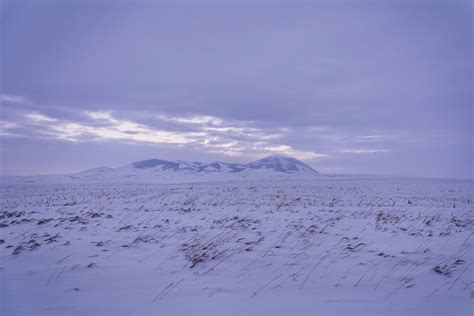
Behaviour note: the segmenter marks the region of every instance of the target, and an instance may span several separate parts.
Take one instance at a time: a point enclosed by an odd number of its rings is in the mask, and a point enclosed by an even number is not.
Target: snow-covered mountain
[[[128,166],[123,167],[128,168],[137,169],[145,171],[149,170],[160,171],[168,171],[190,173],[206,173],[213,172],[231,173],[240,172],[246,170],[246,165],[233,163],[218,162],[214,162],[206,164],[201,162],[193,162],[178,160],[180,161],[169,161],[157,159],[151,159],[147,160],[135,162]]]
[[[267,169],[276,171],[280,172],[291,173],[318,173],[318,172],[306,164],[294,158],[277,155],[273,155],[251,163],[245,166],[251,169]]]
[[[294,158],[277,155],[273,155],[247,164],[216,162],[209,163],[182,161],[171,161],[156,159],[152,159],[135,162],[130,165],[123,167],[125,169],[136,169],[144,171],[167,171],[191,173],[238,173],[259,170],[264,170],[282,173],[293,174],[317,174],[318,172],[306,164]],[[110,169],[112,172],[114,169]]]
[[[277,155],[273,155],[247,164],[220,162],[220,161],[209,163],[182,160],[172,161],[157,159],[151,159],[135,162],[118,168],[101,167],[85,170],[75,174],[43,176],[1,177],[0,181],[14,181],[23,183],[68,182],[130,182],[167,183],[202,182],[213,181],[252,180],[269,179],[273,180],[294,179],[311,179],[320,174],[306,164],[294,158]]]
[[[81,175],[87,176],[88,175],[97,175],[109,172],[113,170],[113,168],[105,167],[98,167],[96,168],[85,170],[79,173]]]
[[[76,179],[95,179],[99,180],[108,179],[128,179],[155,180],[202,180],[206,179],[213,180],[221,179],[270,177],[273,178],[304,177],[317,175],[318,172],[306,164],[294,158],[277,155],[274,155],[246,164],[219,162],[205,163],[193,161],[171,161],[159,159],[151,159],[135,162],[125,166],[117,168],[112,168],[102,167],[86,170],[71,176]]]

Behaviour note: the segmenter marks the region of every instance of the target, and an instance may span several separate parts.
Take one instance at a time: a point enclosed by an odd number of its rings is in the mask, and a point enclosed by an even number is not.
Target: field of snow
[[[473,262],[474,226],[473,181],[376,177],[322,177],[311,180],[293,180],[231,181],[163,184],[143,183],[30,183],[2,182],[1,187],[0,232],[0,315],[7,315],[281,315],[472,315],[474,298]]]

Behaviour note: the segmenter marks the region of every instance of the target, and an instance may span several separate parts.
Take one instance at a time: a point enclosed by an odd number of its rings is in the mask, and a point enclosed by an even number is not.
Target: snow
[[[279,155],[273,155],[246,165],[250,168],[258,169],[263,168],[274,170],[280,172],[298,173],[302,173],[317,174],[318,172],[302,162],[296,159]]]
[[[190,182],[196,181],[229,180],[240,180],[244,178],[280,178],[282,173],[287,175],[297,175],[298,178],[305,177],[314,177],[318,175],[318,172],[302,162],[293,158],[275,155],[261,159],[248,164],[227,163],[218,161],[206,164],[201,162],[192,162],[180,160],[176,161],[171,161],[159,159],[151,159],[135,162],[129,165],[117,168],[113,168],[101,167],[83,171],[79,173],[65,176],[62,180],[72,179],[100,181],[121,180],[126,178],[128,182],[133,178],[137,178],[138,182],[145,181],[155,183],[157,182],[168,183],[176,178],[177,182],[181,182],[185,179]],[[42,176],[41,181],[45,180]]]
[[[472,315],[474,259],[472,249],[474,244],[473,181],[363,176],[319,176],[306,178],[283,174],[259,179],[259,173],[269,176],[269,170],[253,170],[251,176],[227,179],[213,175],[186,175],[169,172],[172,183],[154,183],[153,176],[129,168],[118,182],[116,177],[99,179],[96,175],[73,179],[66,177],[4,178],[1,183],[0,238],[0,315],[72,315],[77,314],[100,315],[210,315]]]

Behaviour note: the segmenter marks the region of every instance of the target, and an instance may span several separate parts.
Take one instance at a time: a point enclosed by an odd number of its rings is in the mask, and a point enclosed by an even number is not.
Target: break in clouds
[[[231,156],[257,157],[274,153],[294,156],[300,159],[311,160],[328,157],[332,155],[348,153],[357,154],[369,154],[390,151],[380,147],[384,141],[391,140],[388,135],[368,135],[364,134],[349,136],[346,131],[337,131],[327,126],[278,126],[264,122],[226,119],[209,115],[174,115],[161,112],[135,111],[114,111],[106,110],[100,111],[80,110],[73,113],[60,113],[57,107],[39,107],[29,104],[24,97],[4,95],[1,103],[10,105],[1,123],[1,135],[5,137],[23,137],[31,139],[58,140],[69,142],[89,142],[114,141],[132,143],[167,144],[191,147],[195,150]],[[320,142],[324,152],[318,152],[298,143],[298,134],[305,134]],[[323,142],[340,144],[340,148],[333,148]]]

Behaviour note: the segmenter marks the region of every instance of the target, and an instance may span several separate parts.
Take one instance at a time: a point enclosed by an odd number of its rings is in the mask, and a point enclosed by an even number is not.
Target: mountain
[[[93,176],[103,174],[108,172],[113,171],[113,168],[105,167],[98,167],[96,168],[85,170],[79,173],[81,175],[89,176]]]
[[[59,176],[62,179],[76,181],[80,180],[89,181],[133,181],[156,182],[184,182],[224,180],[255,180],[264,179],[305,178],[317,176],[318,172],[306,164],[294,158],[277,155],[273,155],[247,164],[220,162],[204,163],[200,162],[179,160],[175,161],[171,161],[159,159],[150,159],[134,162],[126,166],[115,168],[101,167],[90,169],[74,174]]]
[[[234,163],[214,162],[213,163],[202,165],[199,171],[200,172],[208,172],[206,173],[214,172],[218,172],[237,173],[243,171],[246,169],[245,165],[241,164]]]
[[[135,162],[124,168],[129,168],[141,170],[168,171],[172,171],[176,172],[185,171],[189,173],[237,173],[255,170],[265,170],[291,174],[304,173],[317,174],[318,172],[306,164],[294,158],[277,155],[273,155],[247,164],[230,163],[220,162],[219,161],[206,164],[201,162],[175,161],[171,161],[156,159],[152,159]]]
[[[183,161],[179,161],[175,162],[157,159],[150,159],[148,160],[140,161],[132,163],[132,166],[137,169],[147,169],[158,168],[164,171],[167,170],[175,171],[182,170],[198,170],[200,163],[191,163]]]
[[[23,183],[40,183],[113,182],[119,182],[126,183],[130,182],[151,183],[184,183],[218,181],[234,181],[249,180],[253,181],[268,180],[301,179],[309,180],[319,176],[318,172],[306,164],[294,158],[277,155],[274,155],[246,164],[217,161],[209,163],[205,163],[196,161],[152,159],[137,161],[128,165],[116,168],[100,167],[86,170],[73,174],[41,176],[22,176],[0,177],[0,183],[5,181]]]
[[[268,169],[280,172],[291,173],[318,173],[318,172],[306,164],[294,158],[277,155],[273,155],[263,159],[253,162],[247,165],[248,168],[255,169]]]

